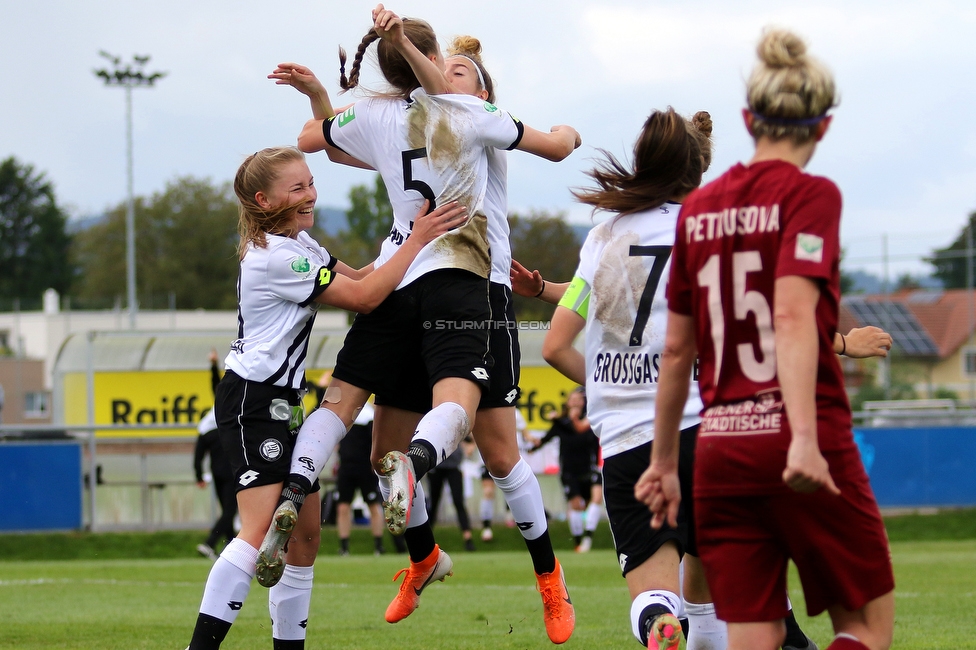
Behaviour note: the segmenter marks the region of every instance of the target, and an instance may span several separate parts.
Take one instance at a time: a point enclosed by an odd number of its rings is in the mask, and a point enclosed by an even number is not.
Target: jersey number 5
[[[436,196],[432,189],[427,183],[413,178],[413,170],[412,161],[416,159],[422,159],[427,157],[427,151],[425,147],[414,149],[402,152],[402,163],[404,183],[404,190],[413,190],[419,192],[423,197],[429,201],[428,214],[436,209]]]
[[[648,321],[654,297],[662,275],[672,251],[672,246],[641,246],[631,245],[629,251],[629,256],[650,256],[655,258],[639,302],[635,322],[630,336],[629,345],[634,348],[642,345],[643,333]]]
[[[734,317],[736,321],[745,321],[750,313],[754,314],[760,348],[763,358],[762,363],[757,360],[753,343],[740,343],[736,347],[739,366],[746,378],[757,383],[772,380],[776,373],[776,362],[771,310],[768,302],[763,294],[755,290],[746,290],[746,277],[748,273],[762,271],[762,260],[758,251],[733,252],[732,260]],[[720,275],[720,257],[713,253],[699,271],[697,277],[699,286],[707,290],[707,299],[715,357],[715,371],[714,382],[718,382],[724,355],[725,333],[725,319],[722,302]]]

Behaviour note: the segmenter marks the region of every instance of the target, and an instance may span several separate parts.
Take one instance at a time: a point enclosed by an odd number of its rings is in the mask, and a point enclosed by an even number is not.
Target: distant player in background
[[[467,446],[462,440],[462,444],[450,456],[427,474],[428,488],[428,517],[431,527],[436,525],[440,503],[445,482],[450,490],[466,552],[476,550],[472,537],[472,530],[464,496],[464,478],[460,467],[464,456],[464,450]]]
[[[530,451],[536,451],[552,440],[559,438],[560,478],[567,504],[567,521],[578,552],[587,552],[592,544],[592,531],[585,530],[584,521],[591,498],[593,485],[600,482],[599,476],[594,476],[594,471],[597,467],[600,441],[594,434],[586,417],[586,402],[584,389],[578,387],[569,394],[561,416],[553,420],[551,427],[544,437],[531,447]]]
[[[209,455],[211,480],[221,511],[206,540],[197,546],[197,551],[202,555],[212,560],[217,560],[217,544],[223,539],[227,543],[235,537],[234,520],[237,513],[236,487],[233,473],[227,455],[222,446],[217,431],[217,424],[213,407],[204,414],[198,426],[198,437],[195,448],[193,465],[198,488],[205,489],[206,483],[203,468],[204,458]],[[215,395],[220,378],[217,352],[213,349],[208,356],[210,364],[212,390]]]

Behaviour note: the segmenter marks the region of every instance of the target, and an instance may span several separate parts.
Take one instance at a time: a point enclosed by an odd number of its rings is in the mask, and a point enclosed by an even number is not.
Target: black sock
[[[383,544],[383,539],[382,535],[374,537],[374,549],[377,551],[382,552],[384,551]]]
[[[652,604],[644,608],[640,615],[638,628],[641,634],[641,644],[648,647],[648,640],[651,626],[655,618],[662,614],[673,614],[666,606],[659,604]]]
[[[293,640],[282,640],[274,638],[273,641],[273,650],[304,650],[305,644],[305,639]]]
[[[682,633],[687,643],[690,626],[689,619],[686,617],[678,619],[682,629]]]
[[[283,489],[278,505],[280,506],[285,500],[291,500],[296,508],[299,512],[307,494],[311,489],[311,484],[306,478],[296,474],[291,474]]]
[[[798,648],[806,648],[808,645],[808,638],[800,628],[793,612],[792,607],[785,618],[786,634],[785,640],[783,645],[789,645]]]
[[[436,543],[432,529],[428,522],[426,523],[406,530],[403,537],[408,549],[411,561],[416,563],[425,560],[433,551]]]
[[[349,538],[339,538],[340,551],[348,553],[349,547]]]
[[[575,545],[578,546],[580,545],[582,540],[582,536],[578,535],[576,535],[573,537]]]
[[[420,480],[430,469],[436,465],[436,452],[431,444],[423,440],[411,441],[407,454],[412,460],[415,473],[415,480],[419,482]]]
[[[483,520],[483,528],[486,529],[490,529],[491,527],[491,520]]]
[[[548,528],[542,535],[533,540],[525,539],[525,542],[531,557],[535,574],[540,575],[554,571],[556,561],[550,538]]]
[[[189,646],[189,650],[217,650],[231,627],[231,623],[200,612],[198,617]]]
[[[593,534],[593,531],[588,530],[584,532],[584,537],[592,538]]]

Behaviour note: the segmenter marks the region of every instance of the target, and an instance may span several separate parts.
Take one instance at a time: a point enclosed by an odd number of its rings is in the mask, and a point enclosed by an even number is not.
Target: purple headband
[[[772,117],[765,116],[750,109],[750,113],[755,119],[759,119],[772,125],[787,126],[810,126],[818,124],[828,117],[826,112],[818,116],[809,118],[802,118],[796,119]]]

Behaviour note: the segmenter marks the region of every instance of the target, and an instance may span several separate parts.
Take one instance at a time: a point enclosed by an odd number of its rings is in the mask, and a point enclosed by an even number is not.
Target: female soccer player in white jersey
[[[554,642],[564,642],[572,632],[574,616],[561,572],[551,547],[540,488],[534,475],[521,459],[515,436],[515,417],[513,403],[517,400],[519,358],[513,323],[508,275],[510,252],[508,237],[506,188],[506,161],[504,152],[486,147],[489,169],[483,209],[488,218],[487,235],[492,254],[489,292],[493,327],[489,328],[489,347],[495,359],[490,381],[478,405],[474,436],[518,520],[531,555],[546,608],[544,614],[547,632]],[[405,349],[400,353],[403,371],[393,388],[380,386],[376,396],[377,417],[374,429],[374,460],[379,460],[388,449],[406,449],[420,414],[430,409],[431,396],[424,358]],[[393,623],[412,613],[419,602],[419,592],[433,579],[443,578],[451,569],[450,557],[438,549],[422,507],[415,510],[405,534],[412,561],[398,595],[387,610],[386,619]],[[475,39],[457,41],[456,48],[464,54],[451,59],[448,73],[458,86],[444,89],[445,74],[403,37],[398,47],[406,46],[434,71],[436,92],[462,92],[478,97],[478,106],[494,111],[491,79],[478,60],[479,45]],[[580,143],[577,133],[569,127],[556,127],[548,134],[526,127],[517,148],[554,160],[565,158]],[[311,97],[314,111],[330,105],[322,87],[307,68],[283,63],[270,77],[293,86]],[[305,474],[312,477],[324,462],[321,445],[303,456],[314,460],[312,471]],[[396,16],[378,7],[374,15],[379,30],[388,31],[385,18]],[[418,490],[413,501],[423,503],[423,492]]]
[[[783,643],[787,565],[791,558],[798,568],[809,613],[829,612],[836,635],[828,650],[884,650],[891,645],[894,614],[894,583],[886,534],[851,432],[851,416],[840,367],[831,349],[838,319],[841,195],[832,181],[803,172],[830,123],[835,94],[832,74],[806,54],[805,44],[789,31],[766,31],[758,47],[759,62],[748,80],[744,120],[755,142],[755,154],[748,164],[738,164],[687,199],[678,222],[668,294],[669,315],[659,383],[652,463],[636,487],[636,496],[652,508],[655,525],[674,523],[681,500],[677,484],[678,429],[695,355],[704,409],[697,448],[694,496],[699,548],[718,616],[728,623],[729,647],[735,650],[773,650]]]
[[[298,416],[308,338],[319,303],[367,313],[387,298],[423,246],[464,221],[464,206],[449,203],[425,217],[426,205],[414,222],[414,236],[384,266],[357,280],[346,275],[356,275],[304,232],[312,226],[317,193],[303,154],[293,147],[263,149],[246,159],[236,174],[234,186],[240,205],[239,333],[225,361],[226,373],[217,388],[215,402],[219,436],[234,471],[242,530],[229,542],[211,569],[189,649],[211,650],[219,647],[243,605],[255,573],[257,548],[268,529],[288,469]],[[289,566],[284,579],[269,595],[275,647],[281,650],[303,648],[311,592],[312,565],[318,549],[319,527],[317,506],[297,521],[298,534],[288,552]]]
[[[607,153],[607,162],[589,173],[598,187],[574,192],[579,200],[615,216],[592,229],[581,249],[579,269],[555,311],[542,355],[563,374],[586,387],[589,422],[600,441],[604,462],[604,497],[620,565],[631,595],[631,627],[642,644],[658,648],[677,648],[682,631],[676,617],[681,609],[678,569],[681,554],[694,550],[685,515],[674,525],[651,535],[648,508],[634,498],[632,487],[648,464],[653,435],[653,404],[666,315],[663,307],[665,283],[661,281],[669,260],[680,201],[699,184],[711,155],[711,120],[706,112],[696,114],[693,126],[672,110],[654,112],[647,120],[634,148],[633,171]],[[694,396],[686,403],[682,420],[684,469],[689,470],[701,403]],[[585,331],[585,355],[573,348],[575,337]]]

